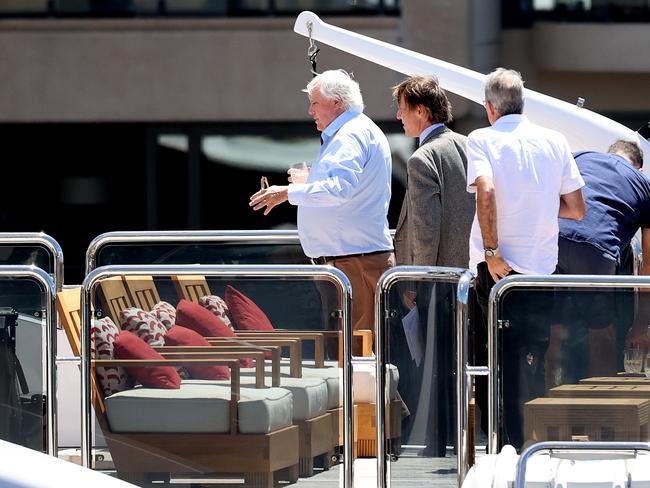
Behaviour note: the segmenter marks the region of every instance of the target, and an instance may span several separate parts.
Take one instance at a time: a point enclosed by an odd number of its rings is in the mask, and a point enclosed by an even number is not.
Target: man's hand
[[[288,175],[288,182],[296,184],[306,183],[307,179],[309,175],[309,169],[291,168],[287,171]]]
[[[270,186],[270,187],[259,191],[250,197],[249,205],[256,211],[266,207],[263,214],[266,215],[276,206],[288,200],[288,186]]]
[[[512,269],[504,259],[498,252],[495,256],[484,256],[491,276],[495,283],[499,281],[502,278],[508,275],[512,270]]]

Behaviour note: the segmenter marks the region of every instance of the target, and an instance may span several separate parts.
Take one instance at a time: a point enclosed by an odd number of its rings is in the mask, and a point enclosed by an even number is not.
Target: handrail
[[[541,451],[547,450],[551,451],[555,449],[560,450],[573,451],[596,450],[607,450],[612,451],[616,450],[633,451],[639,451],[641,450],[650,452],[650,443],[644,442],[565,442],[547,441],[533,444],[522,453],[518,461],[514,488],[525,488],[525,480],[527,464],[530,458],[537,453]]]
[[[644,276],[602,275],[514,275],[503,278],[495,284],[490,293],[488,301],[488,317],[487,321],[488,333],[488,367],[491,374],[489,379],[488,398],[488,454],[496,454],[500,443],[500,434],[496,428],[500,414],[500,408],[501,386],[497,380],[500,367],[497,354],[496,339],[498,332],[498,309],[499,303],[507,291],[513,288],[524,287],[531,288],[601,288],[605,287],[616,288],[650,288],[650,277]]]
[[[51,253],[54,283],[56,287],[56,291],[60,291],[64,280],[64,261],[62,249],[58,242],[50,236],[44,233],[0,233],[0,245],[5,244],[28,245],[41,245]]]
[[[56,400],[57,384],[56,340],[57,320],[55,300],[56,296],[56,286],[52,277],[44,270],[35,266],[11,265],[0,265],[0,277],[10,277],[29,278],[35,280],[44,289],[48,296],[45,306],[46,327],[45,356],[46,399],[47,411],[46,417],[47,421],[46,431],[47,443],[47,453],[53,456],[57,456],[57,404]]]
[[[81,424],[81,459],[83,467],[91,467],[91,448],[92,444],[91,431],[92,416],[90,396],[91,390],[91,365],[90,348],[91,300],[102,279],[118,276],[151,276],[192,275],[216,277],[245,278],[291,278],[298,279],[319,278],[333,283],[337,288],[342,300],[341,316],[343,332],[343,369],[344,435],[345,441],[343,467],[345,488],[352,488],[353,476],[353,420],[351,351],[352,333],[350,322],[352,290],[349,280],[343,272],[331,266],[291,265],[153,265],[145,266],[131,265],[129,266],[107,266],[95,269],[85,279],[82,285],[81,304],[81,409],[82,413]]]
[[[376,407],[377,487],[385,488],[390,477],[389,465],[386,461],[386,442],[385,438],[386,432],[386,409],[385,405],[386,399],[386,368],[385,359],[387,355],[385,335],[385,329],[388,325],[389,313],[388,306],[388,295],[391,287],[401,280],[437,282],[444,280],[444,282],[458,282],[463,276],[466,270],[458,268],[442,267],[408,266],[398,266],[385,271],[378,280],[375,295],[375,312],[376,334],[375,340],[376,362]]]
[[[87,250],[85,270],[86,276],[96,268],[96,260],[99,250],[105,245],[118,243],[172,243],[185,244],[201,242],[206,243],[232,242],[233,240],[254,242],[274,240],[282,243],[299,244],[298,234],[297,230],[227,230],[225,231],[138,231],[110,232],[102,234],[92,240]]]

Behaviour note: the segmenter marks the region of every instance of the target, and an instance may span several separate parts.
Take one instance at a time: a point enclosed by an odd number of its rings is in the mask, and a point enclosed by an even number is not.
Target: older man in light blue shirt
[[[309,111],[322,135],[323,142],[317,159],[306,178],[290,169],[289,186],[272,186],[253,195],[250,204],[255,210],[264,209],[265,216],[277,205],[285,201],[298,206],[298,230],[303,251],[317,264],[330,264],[342,270],[350,279],[353,290],[353,329],[374,329],[374,294],[377,281],[383,272],[394,264],[392,240],[388,229],[387,214],[391,192],[391,153],[386,137],[378,127],[363,113],[363,100],[357,83],[341,70],[331,70],[317,76],[306,87],[309,98]]]

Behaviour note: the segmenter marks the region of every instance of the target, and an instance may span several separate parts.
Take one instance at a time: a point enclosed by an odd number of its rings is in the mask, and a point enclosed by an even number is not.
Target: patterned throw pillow
[[[133,333],[149,345],[154,347],[164,345],[164,337],[167,331],[164,325],[152,314],[135,307],[130,307],[119,312],[119,318],[122,329]]]
[[[199,304],[211,312],[218,317],[232,330],[235,330],[228,316],[228,307],[225,301],[221,297],[214,295],[210,295],[199,298]]]
[[[176,311],[174,307],[169,303],[164,301],[155,304],[150,313],[154,315],[158,320],[160,322],[164,325],[167,330],[171,329],[175,325],[176,317]]]
[[[116,337],[121,331],[109,317],[104,318],[92,321],[91,332],[91,357],[96,359],[109,360],[114,359],[114,350],[113,345]],[[128,376],[126,370],[121,367],[96,367],[96,375],[102,389],[105,397],[124,390],[128,388]]]

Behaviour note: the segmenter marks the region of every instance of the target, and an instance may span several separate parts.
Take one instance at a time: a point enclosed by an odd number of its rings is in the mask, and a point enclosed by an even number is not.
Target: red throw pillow
[[[190,329],[175,324],[168,332],[165,337],[165,344],[169,346],[204,346],[211,347],[206,339],[196,332]],[[186,368],[190,373],[191,377],[196,379],[219,380],[226,380],[230,379],[230,369],[226,366],[213,365],[211,366],[187,366]]]
[[[236,329],[241,330],[274,330],[274,327],[264,312],[249,298],[228,284],[226,289],[225,300],[231,317]]]
[[[204,337],[232,337],[236,335],[221,319],[200,305],[183,299],[178,303],[176,311],[176,324],[193,330]]]
[[[234,331],[224,324],[222,320],[200,305],[183,299],[178,303],[176,311],[176,321],[177,325],[193,330],[203,337],[236,337]],[[250,368],[254,365],[252,359],[242,359],[240,362],[242,367]]]
[[[146,367],[126,367],[127,371],[145,387],[171,389],[180,389],[181,379],[174,366],[148,366]],[[148,344],[134,334],[128,331],[122,330],[115,339],[113,345],[115,357],[119,359],[139,359],[143,360],[152,359],[165,359]]]

